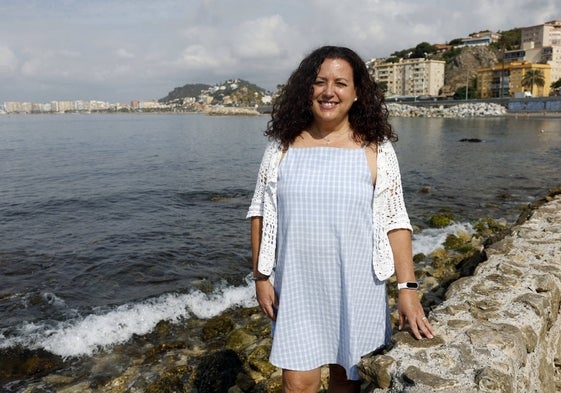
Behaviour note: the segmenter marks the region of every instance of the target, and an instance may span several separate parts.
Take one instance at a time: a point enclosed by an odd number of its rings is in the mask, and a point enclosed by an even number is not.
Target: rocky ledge
[[[510,234],[486,249],[488,260],[478,265],[473,276],[461,278],[450,285],[445,295],[445,301],[431,311],[429,317],[437,332],[436,339],[415,341],[408,332],[396,333],[392,340],[393,347],[383,354],[364,358],[360,366],[362,375],[370,384],[363,392],[407,392],[412,393],[445,392],[463,393],[472,392],[561,392],[561,319],[559,315],[561,300],[561,195],[552,194],[544,205],[527,213],[529,219],[514,226]]]
[[[561,391],[559,368],[561,364],[561,319],[558,314],[561,297],[561,186],[541,201],[525,209],[513,229],[490,219],[483,219],[474,226],[475,234],[461,233],[448,236],[442,247],[429,255],[415,254],[416,274],[422,280],[419,296],[438,334],[434,339],[417,341],[406,331],[394,333],[391,345],[382,352],[364,357],[359,366],[364,382],[361,390],[366,393],[485,392],[546,392]],[[129,342],[84,358],[66,360],[44,351],[15,348],[0,349],[0,390],[8,392],[33,393],[55,392],[62,393],[186,392],[195,393],[269,393],[281,391],[281,372],[268,362],[271,340],[270,324],[257,307],[231,309],[216,317],[206,320],[191,318],[178,324],[163,321],[148,335],[135,337]],[[392,326],[397,326],[395,277],[388,281]],[[434,214],[426,224],[432,227],[448,226],[454,219],[449,214]],[[327,389],[327,368],[322,368],[322,392]]]
[[[391,117],[440,117],[455,118],[478,117],[503,116],[507,113],[506,108],[498,104],[488,103],[465,103],[450,107],[445,107],[441,105],[429,106],[413,106],[404,104],[388,103],[387,106]]]

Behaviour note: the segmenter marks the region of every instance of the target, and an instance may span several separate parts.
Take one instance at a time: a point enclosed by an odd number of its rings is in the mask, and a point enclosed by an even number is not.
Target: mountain
[[[166,97],[159,99],[159,102],[168,102],[188,97],[199,97],[201,92],[213,86],[205,84],[186,84],[185,86],[179,87],[174,88]]]
[[[159,100],[161,103],[179,103],[185,105],[194,105],[198,104],[236,106],[244,106],[249,107],[266,104],[269,99],[270,94],[264,89],[247,81],[240,79],[232,79],[213,86],[202,84],[187,84],[182,87],[176,87],[165,97]]]

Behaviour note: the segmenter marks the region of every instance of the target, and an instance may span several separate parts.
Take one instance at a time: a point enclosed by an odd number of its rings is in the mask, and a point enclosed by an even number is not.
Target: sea
[[[211,318],[231,307],[255,306],[253,283],[247,277],[251,269],[249,223],[245,216],[254,190],[258,168],[267,140],[263,135],[269,116],[227,117],[198,114],[68,114],[60,115],[0,115],[0,349],[15,347],[46,350],[67,359],[88,356],[128,341],[135,335],[149,334],[160,321],[179,323],[190,318]],[[550,188],[561,184],[561,118],[508,116],[501,117],[458,119],[426,118],[391,118],[399,139],[395,146],[400,163],[406,204],[414,227],[414,253],[429,253],[440,246],[448,234],[460,231],[471,232],[477,220],[488,217],[509,224],[515,223],[522,207],[544,196]],[[453,214],[454,224],[442,229],[428,228],[426,221],[436,212]]]

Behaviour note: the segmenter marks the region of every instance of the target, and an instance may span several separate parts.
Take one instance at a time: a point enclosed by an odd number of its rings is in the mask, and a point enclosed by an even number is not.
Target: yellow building
[[[536,64],[525,62],[512,62],[508,63],[498,63],[491,67],[477,69],[477,87],[479,98],[494,98],[524,96],[525,92],[529,93],[533,96],[548,96],[550,91],[551,79],[551,66],[548,64]],[[522,86],[522,81],[529,70],[537,70],[542,73],[545,81],[544,86],[539,86],[535,84],[531,87],[526,87]]]

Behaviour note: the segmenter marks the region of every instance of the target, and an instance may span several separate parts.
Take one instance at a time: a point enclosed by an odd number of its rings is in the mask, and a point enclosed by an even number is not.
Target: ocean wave
[[[14,331],[17,335],[8,337],[0,336],[0,348],[6,348],[18,345],[34,349],[41,348],[65,358],[89,355],[110,346],[127,342],[134,335],[143,335],[151,332],[159,321],[169,321],[173,323],[180,323],[193,315],[199,318],[209,318],[218,314],[231,307],[237,306],[248,307],[256,305],[252,283],[239,287],[225,286],[217,289],[209,295],[197,290],[187,294],[167,294],[137,303],[123,305],[103,314],[92,314],[82,318],[60,322],[54,326],[43,323],[31,323],[23,324]]]
[[[464,232],[472,235],[475,231],[470,223],[465,222],[463,223],[454,223],[448,226],[441,228],[431,228],[425,229],[420,232],[413,235],[413,253],[416,254],[422,253],[428,255],[433,251],[439,248],[441,248],[448,235],[461,233]]]
[[[60,322],[54,325],[46,323],[26,323],[12,330],[8,337],[0,335],[0,349],[19,345],[33,349],[41,348],[64,358],[92,355],[96,352],[117,344],[125,343],[134,335],[143,335],[151,332],[160,321],[169,321],[173,323],[180,323],[191,317],[203,319],[211,318],[234,306],[248,307],[257,306],[253,282],[246,277],[244,285],[236,286],[220,283],[212,293],[208,294],[196,289],[186,294],[170,293],[136,303],[124,304],[102,314],[93,314]],[[413,236],[413,252],[427,254],[440,247],[448,235],[460,232],[474,233],[473,229],[469,223],[458,223],[439,229],[426,229]],[[53,294],[49,294],[49,301],[58,303],[62,301]]]

